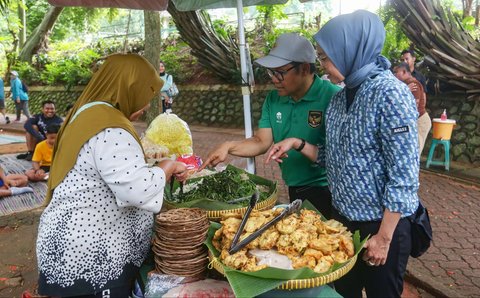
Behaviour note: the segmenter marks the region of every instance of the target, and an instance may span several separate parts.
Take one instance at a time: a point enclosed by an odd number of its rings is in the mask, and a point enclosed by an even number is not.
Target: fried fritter
[[[312,210],[304,209],[303,208],[300,212],[300,217],[301,221],[307,223],[312,224],[317,221],[321,221],[321,216],[316,212]]]
[[[291,233],[291,239],[293,246],[297,252],[303,252],[308,246],[309,241],[311,237],[310,236],[308,232],[303,230],[298,229]]]
[[[315,267],[317,262],[316,261],[314,257],[310,256],[297,256],[299,257],[294,257],[290,260],[292,260],[292,266],[295,270],[296,269],[304,267],[308,267],[312,269]]]
[[[339,238],[339,246],[342,251],[346,253],[348,257],[352,257],[355,253],[355,251],[353,241],[351,237],[348,237],[344,235],[340,235]]]
[[[224,233],[231,233],[235,234],[237,231],[240,225],[241,221],[242,220],[234,217],[230,217],[223,220],[220,222],[222,225]]]
[[[316,266],[312,269],[317,273],[323,273],[329,270],[332,264],[329,262],[323,259],[321,259],[317,262]]]
[[[337,221],[332,219],[331,219],[324,222],[326,226],[326,230],[328,234],[334,234],[341,233],[347,230],[347,228]]]
[[[257,248],[265,250],[276,249],[279,253],[287,256],[292,262],[293,268],[309,267],[319,274],[328,271],[335,262],[342,263],[348,260],[355,252],[351,233],[339,222],[334,220],[322,221],[320,215],[313,211],[302,209],[300,213],[290,215],[280,221],[251,242],[240,251],[232,255],[228,254],[233,238],[239,227],[242,216],[234,215],[222,215],[222,228],[216,231],[213,240],[213,244],[221,253],[220,258],[224,264],[236,269],[246,271],[255,271],[265,268],[267,265],[257,265],[257,258],[248,254],[248,250]],[[258,211],[252,211],[239,240],[245,239],[283,211],[283,207],[274,210]]]
[[[266,264],[261,265],[257,265],[257,261],[255,257],[250,257],[248,260],[248,261],[242,269],[244,271],[251,272],[260,270],[265,268],[268,267]]]
[[[252,217],[250,217],[245,225],[245,231],[248,233],[252,233],[256,231],[261,227],[267,222],[266,218],[262,214],[258,214],[258,216]]]
[[[235,269],[241,269],[247,264],[248,260],[247,254],[246,256],[247,250],[243,249],[238,252],[232,255],[229,254],[227,250],[222,250],[220,258],[222,259],[224,264]]]
[[[311,256],[315,258],[317,260],[321,259],[324,255],[321,251],[310,248],[307,248],[304,253],[303,255],[306,256]]]
[[[345,252],[336,250],[338,251],[334,251],[331,256],[332,256],[335,262],[342,263],[348,260],[349,257],[348,256]]]
[[[280,236],[280,233],[274,228],[276,227],[272,227],[265,231],[259,238],[259,248],[262,249],[267,250],[271,249],[276,245],[277,241]]]
[[[277,230],[282,234],[290,234],[294,232],[297,228],[297,224],[298,225],[300,221],[297,214],[293,214],[278,222],[276,225]]]

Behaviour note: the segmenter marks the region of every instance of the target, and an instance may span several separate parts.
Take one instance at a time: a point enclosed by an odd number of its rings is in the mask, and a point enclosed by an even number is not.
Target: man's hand
[[[16,100],[14,101],[19,104],[20,103],[20,99],[18,99]]]
[[[230,147],[229,142],[225,142],[216,147],[212,152],[210,152],[207,158],[199,169],[198,171],[202,171],[204,169],[208,166],[215,166],[219,163],[225,161],[229,153],[229,149]]]
[[[282,163],[284,158],[287,158],[288,156],[287,152],[292,149],[298,148],[301,144],[301,140],[296,138],[287,138],[273,145],[270,149],[265,160],[265,163],[267,163],[271,160],[273,160],[279,163]]]

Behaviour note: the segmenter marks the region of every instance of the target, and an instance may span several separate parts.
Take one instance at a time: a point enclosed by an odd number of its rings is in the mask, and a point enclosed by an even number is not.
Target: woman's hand
[[[273,160],[279,163],[282,163],[284,158],[287,158],[288,156],[287,152],[292,149],[297,148],[301,145],[301,140],[297,138],[287,138],[278,143],[274,144],[270,149],[268,153],[266,158],[265,163],[267,163],[271,160]]]
[[[386,262],[388,254],[390,244],[390,240],[385,238],[378,234],[375,234],[366,242],[364,247],[366,250],[361,258],[370,266],[377,266],[384,265]]]
[[[361,258],[370,266],[377,266],[384,265],[387,259],[389,249],[392,238],[397,225],[400,219],[401,214],[397,212],[393,212],[386,208],[384,212],[381,224],[377,234],[373,235],[366,243],[364,247],[366,250]]]
[[[182,162],[175,162],[175,166],[174,170],[173,175],[178,181],[182,182],[186,180],[188,178],[189,172],[188,172],[186,164]]]

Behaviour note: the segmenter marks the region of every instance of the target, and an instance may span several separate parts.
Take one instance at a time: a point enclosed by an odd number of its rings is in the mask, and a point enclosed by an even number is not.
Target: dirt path
[[[6,216],[0,219],[0,297],[21,297],[24,291],[33,292],[37,285],[37,269],[35,247],[39,216],[42,210],[36,210],[15,214],[17,215]]]

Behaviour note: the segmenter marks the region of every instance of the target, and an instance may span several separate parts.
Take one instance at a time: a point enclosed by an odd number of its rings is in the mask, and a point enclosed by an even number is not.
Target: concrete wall
[[[183,85],[179,86],[180,94],[174,99],[173,111],[188,123],[192,125],[199,125],[230,128],[244,128],[243,109],[243,98],[239,86],[227,85],[199,85],[191,86]],[[428,96],[427,110],[432,118],[438,118],[445,107],[450,118],[458,121],[451,140],[452,146],[451,152],[453,160],[476,164],[480,164],[480,100],[468,100],[465,95],[458,94],[444,94],[436,96]],[[55,101],[59,115],[64,115],[67,105],[73,103],[80,95],[84,87],[75,87],[68,91],[61,87],[30,87],[30,113],[38,113],[41,108],[41,102],[50,99]],[[256,128],[260,117],[263,102],[268,91],[272,89],[271,85],[255,86],[251,100],[253,127]],[[12,100],[7,100],[7,110],[12,113],[14,109]],[[432,140],[428,140],[423,153],[427,155]]]

